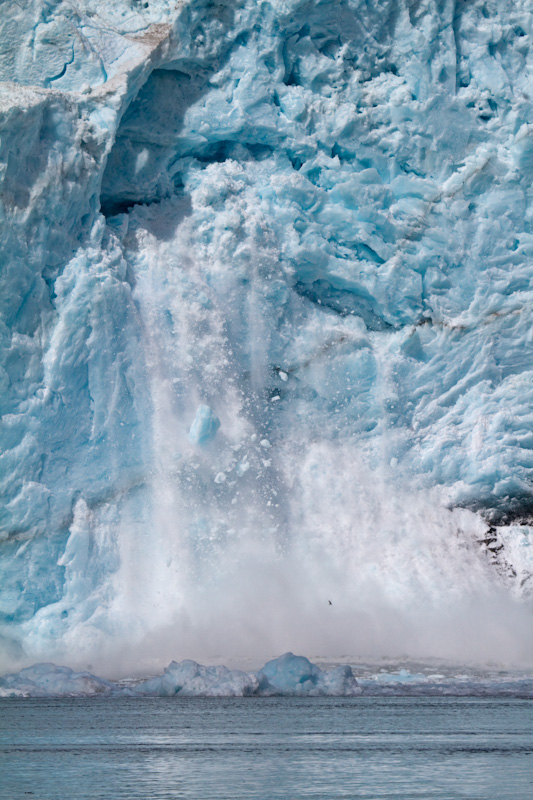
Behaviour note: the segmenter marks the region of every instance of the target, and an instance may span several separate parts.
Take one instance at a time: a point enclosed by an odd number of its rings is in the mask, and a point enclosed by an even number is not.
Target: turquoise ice
[[[241,646],[266,656],[289,646],[307,652],[395,649],[433,653],[437,627],[445,649],[490,656],[489,634],[516,656],[532,651],[529,615],[533,457],[532,409],[533,107],[531,96],[533,13],[525,1],[298,0],[76,3],[5,3],[0,23],[1,207],[0,437],[1,467],[0,607],[5,668],[51,657],[84,666],[97,650],[104,663],[121,646],[158,650],[162,656],[229,652]]]

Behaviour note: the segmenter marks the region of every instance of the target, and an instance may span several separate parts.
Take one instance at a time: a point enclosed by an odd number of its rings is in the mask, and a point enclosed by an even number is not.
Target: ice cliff
[[[161,653],[279,652],[287,646],[317,652],[465,650],[484,657],[497,647],[518,657],[533,653],[527,597],[533,571],[531,515],[533,510],[533,272],[533,12],[527,0],[116,0],[7,2],[0,16],[1,315],[0,320],[1,483],[0,602],[3,664],[12,665],[48,657],[111,661],[116,648]]]

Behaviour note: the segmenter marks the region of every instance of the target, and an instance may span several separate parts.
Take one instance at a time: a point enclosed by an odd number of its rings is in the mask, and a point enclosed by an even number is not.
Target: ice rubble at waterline
[[[185,2],[35,3],[7,3],[0,24],[2,209],[1,446],[2,523],[0,602],[5,668],[46,658],[82,665],[99,655],[109,665],[118,646],[134,652],[198,653],[207,641],[213,652],[279,652],[288,646],[307,652],[406,651],[531,656],[530,613],[523,600],[531,585],[532,367],[531,305],[533,129],[531,85],[533,13],[525,1],[419,2],[388,0]]]
[[[268,662],[258,672],[247,672],[222,666],[205,666],[188,659],[179,663],[172,661],[161,676],[122,685],[97,677],[87,672],[76,672],[66,667],[59,667],[53,664],[39,664],[23,669],[18,673],[0,677],[0,697],[13,697],[117,695],[134,696],[186,697],[205,696],[211,697],[254,696],[354,696],[360,694],[361,690],[348,664],[324,671],[304,657],[288,653]]]
[[[466,671],[445,669],[444,673],[426,667],[423,672],[412,672],[404,667],[391,672],[383,668],[377,671],[362,670],[362,677],[356,679],[351,666],[344,664],[327,669],[322,669],[305,657],[287,653],[268,662],[258,672],[247,672],[222,666],[205,666],[191,660],[170,663],[162,675],[150,679],[118,683],[97,677],[88,672],[78,672],[51,664],[39,664],[23,669],[18,673],[0,677],[0,697],[89,697],[93,696],[154,697],[316,697],[320,696],[343,697],[376,696],[508,696],[533,697],[533,679],[531,673],[518,674],[495,668],[480,674],[471,669]]]

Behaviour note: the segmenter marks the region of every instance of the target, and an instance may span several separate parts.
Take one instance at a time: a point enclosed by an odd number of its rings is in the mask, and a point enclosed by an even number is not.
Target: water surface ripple
[[[247,698],[201,699],[141,698],[4,699],[0,701],[0,798],[10,800],[329,800],[336,798],[366,800],[396,799],[415,800],[530,800],[533,796],[533,701],[515,698],[360,697],[356,698]]]

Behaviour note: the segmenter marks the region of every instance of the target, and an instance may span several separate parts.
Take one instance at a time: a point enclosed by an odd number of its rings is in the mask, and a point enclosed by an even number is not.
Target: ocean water
[[[166,698],[66,699],[5,699],[0,702],[0,798],[8,800],[177,800],[182,798],[233,800],[278,800],[352,798],[375,800],[382,798],[448,800],[463,798],[479,800],[530,800],[533,796],[533,701],[519,698],[472,698],[369,697],[363,698],[289,698],[175,699]]]

